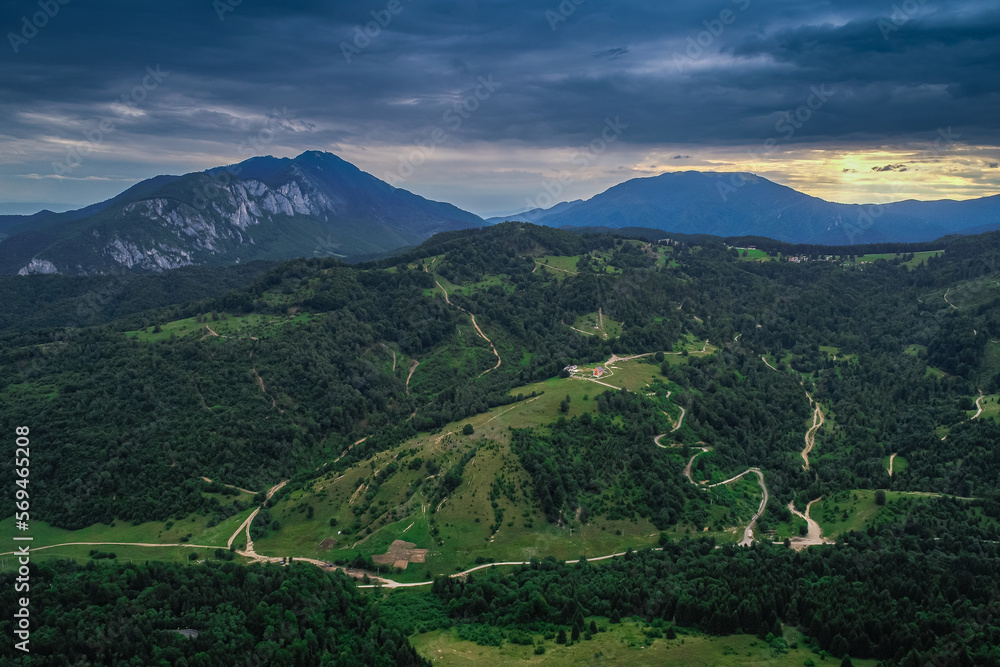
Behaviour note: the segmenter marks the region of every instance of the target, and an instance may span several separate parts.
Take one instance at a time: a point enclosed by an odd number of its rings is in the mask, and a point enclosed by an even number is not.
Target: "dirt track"
[[[671,432],[675,432],[679,430],[682,426],[686,411],[684,407],[680,406],[681,414],[676,424],[673,428]]]
[[[759,507],[757,511],[753,516],[745,529],[743,539],[738,542],[738,546],[750,546],[753,541],[753,530],[759,517],[764,513],[769,499],[769,495],[762,470],[754,467],[747,470],[727,480],[715,484],[709,485],[705,488],[710,488],[731,483],[750,473],[756,474],[758,478],[759,484],[763,492],[763,496]]]
[[[771,369],[775,371],[779,370],[778,369],[771,365],[763,355],[762,354],[761,358],[764,363]]]
[[[712,450],[708,447],[698,447],[700,451],[692,456],[686,465],[684,471],[685,476],[687,477],[692,484],[696,484],[693,479],[692,474],[692,470],[693,464],[696,458],[702,453],[708,452]]]
[[[410,381],[415,371],[421,362],[414,360],[411,365],[405,386],[407,394],[409,394],[409,387]]]
[[[481,373],[479,377],[481,377],[492,371],[496,370],[502,365],[502,360],[495,346],[492,342],[482,331],[476,321],[475,315],[470,313],[463,308],[454,304],[451,302],[447,291],[435,277],[435,283],[443,292],[446,303],[464,312],[470,316],[473,325],[479,336],[488,343],[497,359],[497,365]]]
[[[684,469],[684,474],[691,484],[707,489],[732,483],[749,474],[754,474],[758,477],[758,481],[763,493],[762,501],[757,511],[753,516],[745,529],[743,538],[738,542],[738,546],[748,546],[754,541],[753,531],[759,518],[764,512],[769,499],[769,494],[763,472],[756,467],[752,467],[724,481],[709,485],[698,484],[693,478],[693,465],[698,456],[711,450],[710,446],[698,447],[698,452],[691,456]],[[669,434],[661,434],[654,437],[654,445],[666,449],[670,448],[660,443],[660,439]]]
[[[813,426],[805,433],[805,447],[801,453],[804,462],[803,469],[809,470],[810,467],[808,455],[814,447],[816,435],[819,429],[825,422],[825,417],[818,402],[814,401],[811,395],[805,393],[811,404],[815,406],[813,416]]]
[[[249,490],[229,484],[222,484],[224,486],[238,490],[242,492],[251,494],[256,495],[257,492]],[[207,477],[203,476],[202,475],[201,479],[207,482],[212,483],[213,480]]]
[[[805,520],[808,526],[808,534],[804,537],[801,536],[790,538],[790,542],[794,550],[799,551],[810,546],[815,546],[833,543],[833,541],[823,537],[821,528],[818,523],[809,516],[811,507],[816,502],[822,499],[822,497],[809,501],[804,514],[796,509],[794,505],[794,501],[789,502],[788,509],[795,515]]]

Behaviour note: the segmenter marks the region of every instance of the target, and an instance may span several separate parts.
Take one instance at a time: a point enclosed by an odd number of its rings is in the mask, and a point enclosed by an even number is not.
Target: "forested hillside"
[[[1000,412],[1000,234],[941,240],[939,247],[849,248],[809,255],[733,247],[714,239],[653,241],[508,223],[489,228],[445,233],[398,257],[352,266],[333,259],[296,260],[273,266],[188,270],[121,283],[118,279],[28,276],[0,284],[15,304],[0,330],[0,396],[6,423],[31,426],[31,518],[46,531],[36,544],[38,561],[107,559],[108,545],[124,545],[130,558],[188,560],[193,550],[253,562],[307,559],[316,570],[287,576],[328,578],[339,566],[390,588],[401,582],[425,587],[405,635],[471,625],[458,639],[566,631],[572,643],[595,622],[633,616],[687,632],[782,636],[783,628],[801,628],[816,651],[911,665],[941,655],[974,664],[995,664],[997,590],[988,575],[997,568]],[[232,563],[204,573],[137,568],[151,582],[203,576],[232,580]],[[54,565],[43,575],[56,591],[63,579],[119,570]],[[449,577],[492,562],[533,563],[517,573]],[[650,549],[587,566],[548,563]],[[80,318],[61,316],[67,302],[96,303]],[[401,641],[393,640],[389,660],[413,658]],[[383,602],[388,614],[407,597],[395,594]],[[484,623],[501,627],[501,635],[477,634]],[[79,601],[62,596],[51,603],[77,609]],[[13,485],[12,459],[0,481]]]
[[[158,563],[122,566],[57,562],[34,570],[32,600],[38,612],[40,630],[34,635],[30,655],[19,657],[8,641],[1,651],[5,664],[31,665],[72,664],[202,665],[295,664],[352,665],[428,665],[410,648],[405,637],[379,620],[378,610],[342,575],[330,576],[309,565],[245,567],[231,563],[207,563],[196,568]],[[5,609],[15,609],[14,576],[0,573],[0,589]],[[0,624],[7,636],[13,636],[14,622],[5,617]]]

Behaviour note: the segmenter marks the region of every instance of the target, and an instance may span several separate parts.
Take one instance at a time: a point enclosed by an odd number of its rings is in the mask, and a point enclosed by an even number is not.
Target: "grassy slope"
[[[289,324],[299,324],[307,322],[317,316],[310,314],[302,314],[291,316],[269,316],[254,314],[239,316],[221,313],[218,320],[213,320],[210,314],[206,314],[200,324],[195,317],[160,324],[161,331],[154,334],[154,326],[145,330],[124,332],[126,336],[143,342],[168,340],[173,335],[179,338],[191,334],[199,337],[210,336],[209,328],[220,336],[264,338],[273,335],[282,327]]]
[[[599,627],[607,627],[607,632],[600,632],[591,640],[582,640],[568,647],[550,640],[542,642],[547,652],[535,656],[533,646],[521,646],[506,642],[500,647],[487,647],[459,639],[455,630],[440,630],[411,637],[411,642],[421,655],[439,665],[450,666],[493,664],[532,664],[548,666],[575,665],[653,665],[676,664],[696,666],[764,665],[800,667],[810,657],[819,665],[821,658],[806,647],[803,636],[791,627],[785,629],[785,639],[790,648],[787,653],[778,653],[763,641],[751,635],[716,637],[694,634],[679,634],[673,641],[660,638],[651,640],[643,634],[645,624],[630,619],[614,626],[609,624],[606,619],[596,618]],[[876,665],[874,660],[854,660],[855,665],[867,667]],[[839,660],[828,658],[825,663],[838,664]],[[543,641],[541,635],[535,635],[536,645]]]
[[[599,518],[573,531],[547,523],[536,508],[531,484],[509,447],[509,428],[542,427],[559,416],[559,403],[570,395],[568,418],[597,411],[595,396],[611,389],[588,380],[555,378],[513,390],[526,399],[446,426],[438,433],[421,435],[335,477],[330,474],[318,481],[309,492],[297,492],[270,511],[283,527],[277,532],[271,532],[254,543],[258,553],[298,555],[329,559],[384,553],[393,539],[403,539],[431,549],[425,566],[411,565],[403,580],[422,579],[427,571],[440,575],[471,566],[480,554],[501,561],[552,555],[558,558],[593,557],[656,543],[658,533],[648,521],[609,521]],[[407,465],[416,457],[437,461],[445,471],[475,444],[480,449],[466,467],[462,485],[439,507],[436,517],[443,546],[431,539],[429,502],[420,491],[413,493],[413,485],[423,480],[431,486],[426,469],[410,470]],[[402,469],[380,487],[372,505],[384,511],[383,517],[376,520],[371,534],[337,535],[338,531],[352,524],[355,518],[352,509],[367,491],[356,492],[360,485],[370,483],[372,474],[395,459]],[[601,381],[636,391],[660,376],[658,367],[636,361],[619,362],[614,375]],[[496,518],[488,494],[499,473],[516,485],[515,500],[503,495],[497,501],[505,516],[500,530],[492,537],[489,528]],[[328,537],[338,541],[332,550],[321,550],[318,544]],[[464,424],[471,424],[476,431],[471,437],[460,434]],[[306,506],[313,505],[314,517],[308,520]],[[329,527],[330,518],[338,520],[335,528]],[[529,399],[532,391],[541,394]]]
[[[121,557],[127,554],[136,560],[185,560],[190,554],[190,547],[134,547],[66,546],[37,550],[41,547],[78,542],[121,542],[155,544],[181,544],[186,536],[188,544],[205,545],[226,548],[228,539],[253,510],[248,509],[211,527],[207,526],[210,517],[197,514],[182,519],[165,522],[150,522],[134,525],[127,522],[116,522],[112,525],[98,524],[82,529],[72,531],[54,527],[43,521],[31,520],[30,530],[23,534],[32,536],[33,559],[40,560],[66,558],[81,561],[89,560],[89,550],[113,551]],[[16,534],[13,516],[0,521],[0,532],[11,535]],[[240,494],[239,499],[249,504],[254,497],[248,494]],[[221,502],[232,502],[232,497],[217,496]],[[5,566],[12,566],[9,561]]]

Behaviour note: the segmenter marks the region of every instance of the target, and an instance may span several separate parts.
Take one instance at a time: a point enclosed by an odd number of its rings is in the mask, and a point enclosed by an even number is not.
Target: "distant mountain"
[[[157,271],[195,264],[225,264],[262,259],[283,259],[306,256],[346,257],[375,254],[418,244],[438,232],[484,226],[483,219],[450,204],[432,201],[386,183],[332,154],[312,151],[293,158],[256,157],[239,164],[181,176],[161,176],[141,182],[111,200],[66,213],[41,212],[32,216],[4,216],[0,221],[0,273],[46,273],[85,274]]]
[[[548,209],[537,208],[508,215],[502,216],[497,216],[486,219],[487,224],[497,224],[508,221],[514,221],[534,223],[546,216],[564,212],[577,205],[583,202],[583,200],[575,200],[557,204]]]
[[[967,201],[904,201],[880,206],[839,204],[813,197],[751,174],[692,172],[688,171],[626,181],[567,210],[553,211],[535,219],[534,223],[555,227],[644,227],[688,234],[709,234],[723,237],[755,235],[795,243],[845,245],[853,243],[914,242],[933,240],[953,233],[972,233],[1000,229],[1000,196]]]

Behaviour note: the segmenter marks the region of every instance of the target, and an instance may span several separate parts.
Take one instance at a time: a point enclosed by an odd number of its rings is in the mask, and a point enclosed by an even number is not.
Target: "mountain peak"
[[[588,227],[603,228],[641,227],[686,234],[709,234],[723,237],[754,235],[790,242],[835,245],[892,241],[907,242],[928,241],[968,229],[985,232],[984,225],[1000,229],[1000,197],[960,202],[902,202],[880,205],[878,219],[865,217],[868,209],[859,206],[829,202],[749,172],[705,172],[688,170],[629,180],[615,186],[568,210],[553,210],[537,217],[533,222],[554,227]]]
[[[0,273],[35,272],[95,273],[162,270],[193,264],[217,264],[255,260],[321,256],[346,257],[379,254],[419,243],[438,232],[483,226],[481,218],[446,203],[432,201],[385,183],[330,152],[306,151],[295,158],[256,156],[239,163],[182,176],[158,177],[138,184],[110,201],[71,213],[44,216],[38,223],[25,222],[0,244]],[[45,234],[37,234],[44,224]]]

